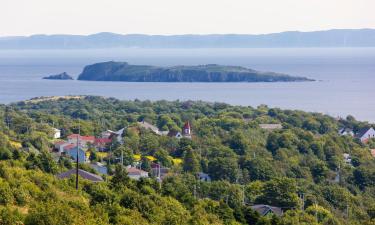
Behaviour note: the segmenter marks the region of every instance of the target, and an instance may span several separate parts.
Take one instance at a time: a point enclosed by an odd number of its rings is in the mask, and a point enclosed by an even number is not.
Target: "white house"
[[[372,127],[370,128],[366,128],[359,131],[356,136],[356,137],[361,140],[360,141],[364,143],[368,142],[369,139],[375,138],[375,131]]]
[[[143,177],[148,177],[148,172],[144,171],[140,169],[138,169],[134,167],[127,167],[128,177],[132,179],[138,180]]]
[[[283,128],[281,124],[259,124],[259,126],[261,129],[270,130],[270,131],[275,130],[281,129]]]
[[[343,128],[339,130],[339,135],[344,136],[352,136],[353,138],[354,134],[354,133],[352,129],[348,128]]]
[[[352,160],[351,156],[349,155],[351,154],[345,153],[343,154],[344,160],[345,163],[350,165]]]
[[[53,128],[53,137],[54,139],[58,139],[61,138],[61,130],[59,129]]]
[[[199,180],[201,181],[210,182],[211,182],[211,178],[208,174],[201,172],[200,171],[197,175]]]

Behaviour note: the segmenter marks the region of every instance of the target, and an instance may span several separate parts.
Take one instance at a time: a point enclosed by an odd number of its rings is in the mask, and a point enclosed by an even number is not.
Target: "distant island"
[[[66,34],[46,35],[42,34],[29,36],[18,36],[0,37],[0,49],[91,49],[114,48],[128,48],[132,47],[143,48],[280,48],[321,47],[375,47],[375,29],[334,29],[332,30],[307,32],[291,31],[278,33],[262,34],[219,34],[197,35],[193,34],[185,35],[166,35],[122,34],[110,33],[106,32],[89,35],[72,35]]]
[[[73,77],[72,77],[65,72],[62,73],[54,75],[50,75],[48,76],[42,78],[44,79],[59,80],[73,80]]]
[[[271,72],[262,72],[238,66],[225,66],[214,64],[191,66],[184,66],[162,67],[143,65],[131,65],[125,62],[119,62],[109,61],[86,66],[81,74],[79,75],[78,80],[97,81],[113,81],[136,82],[286,82],[309,81],[315,81],[304,77],[299,77],[283,74]]]

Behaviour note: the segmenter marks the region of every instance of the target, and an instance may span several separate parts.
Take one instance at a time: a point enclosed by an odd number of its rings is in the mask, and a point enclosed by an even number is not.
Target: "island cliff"
[[[137,82],[284,82],[307,81],[312,81],[314,80],[303,77],[298,77],[272,72],[262,72],[238,66],[225,66],[214,64],[191,66],[158,67],[157,66],[141,65],[131,65],[125,62],[111,62],[104,62],[86,66],[81,74],[79,75],[78,80],[99,81],[114,81]]]

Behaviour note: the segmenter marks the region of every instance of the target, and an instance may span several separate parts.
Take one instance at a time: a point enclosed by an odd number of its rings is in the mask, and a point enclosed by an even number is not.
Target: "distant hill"
[[[335,30],[309,32],[301,32],[293,31],[278,33],[257,35],[239,34],[223,34],[201,35],[150,35],[134,34],[124,35],[112,33],[100,33],[86,36],[82,35],[36,35],[25,37],[21,36],[5,37],[0,37],[0,49],[75,49],[98,48],[130,47],[151,48],[240,48],[247,47],[252,48],[275,47],[375,47],[375,29],[337,29]]]
[[[79,75],[78,80],[103,81],[115,81],[138,82],[281,82],[304,81],[313,81],[303,77],[297,77],[271,72],[261,72],[242,67],[234,66],[223,66],[214,64],[194,66],[186,66],[160,67],[144,65],[131,65],[125,62],[116,62],[110,61],[86,66],[81,74]]]

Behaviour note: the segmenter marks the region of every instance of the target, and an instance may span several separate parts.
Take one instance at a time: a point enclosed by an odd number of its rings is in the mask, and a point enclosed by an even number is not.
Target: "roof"
[[[96,138],[94,143],[97,144],[104,144],[111,143],[112,140],[108,138]]]
[[[267,205],[259,204],[261,205],[255,205],[251,206],[252,209],[256,211],[262,216],[264,216],[271,212],[272,213],[278,216],[280,216],[284,213],[283,212],[281,208]]]
[[[68,139],[77,139],[79,137],[80,140],[89,141],[95,141],[95,137],[93,136],[81,136],[77,134],[72,134],[68,136]]]
[[[259,127],[263,129],[273,130],[274,129],[282,129],[282,125],[280,124],[259,124]]]
[[[180,136],[182,134],[180,132],[176,131],[169,131],[167,135],[167,136],[172,137]]]
[[[62,148],[65,150],[70,150],[76,147],[78,145],[74,144],[69,144],[65,146]]]
[[[187,123],[186,121],[183,128],[186,129],[190,129],[190,124],[188,120]]]
[[[151,129],[153,132],[158,133],[159,131],[159,129],[155,126],[147,122],[143,121],[142,122],[138,122],[138,126],[139,125],[144,128],[147,129]]]
[[[60,141],[57,141],[53,144],[57,145],[61,145],[67,142],[63,140],[58,140]]]
[[[358,131],[355,136],[358,138],[360,138],[364,136],[369,130],[373,130],[373,128],[371,127],[369,128],[363,128]]]
[[[128,170],[127,171],[129,175],[141,175],[145,173],[149,173],[140,169],[138,169],[134,167],[130,167],[126,169]]]
[[[95,182],[99,182],[103,181],[103,178],[100,176],[80,169],[78,171],[79,176],[80,176],[85,179],[88,180]],[[57,178],[61,179],[70,178],[71,175],[76,174],[76,169],[71,169],[71,170],[61,173],[57,175]]]

